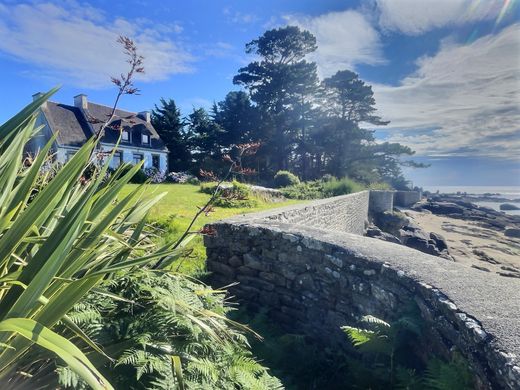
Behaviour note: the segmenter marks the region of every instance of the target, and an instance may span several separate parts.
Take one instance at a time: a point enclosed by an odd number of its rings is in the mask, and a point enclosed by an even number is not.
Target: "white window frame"
[[[121,141],[123,142],[127,142],[128,144],[131,140],[130,139],[130,132],[127,130],[122,130]],[[125,139],[125,134],[127,135],[127,139]]]
[[[150,145],[150,143],[151,139],[149,134],[146,134],[142,133],[141,136],[141,144],[146,145]],[[147,141],[148,142],[144,142],[145,136]]]
[[[152,154],[152,166],[158,169],[160,169],[161,162],[160,155],[158,154]],[[157,166],[154,165],[154,160],[157,159]]]
[[[144,160],[144,154],[140,153],[136,153],[134,152],[132,156],[132,161],[134,165],[138,163],[143,160]],[[139,160],[135,159],[138,158],[139,158]]]
[[[123,152],[119,150],[117,150],[114,154],[113,158],[112,159],[112,165],[117,168],[123,164]],[[116,165],[117,160],[117,158],[119,162]]]
[[[65,156],[65,162],[71,161],[69,160],[75,155],[76,151],[74,151],[68,150],[70,151],[66,151]]]

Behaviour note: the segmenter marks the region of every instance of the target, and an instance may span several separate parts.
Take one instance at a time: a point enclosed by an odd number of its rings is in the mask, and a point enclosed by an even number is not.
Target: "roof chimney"
[[[38,92],[32,95],[33,101],[35,101],[39,98],[45,94],[42,92]],[[42,105],[42,107],[45,107],[46,106],[46,102],[45,101]]]
[[[79,95],[74,96],[74,106],[78,108],[86,110],[88,108],[87,95],[83,94],[79,94]]]
[[[150,113],[149,111],[142,111],[138,113],[137,116],[142,119],[149,123],[151,122],[151,118]]]

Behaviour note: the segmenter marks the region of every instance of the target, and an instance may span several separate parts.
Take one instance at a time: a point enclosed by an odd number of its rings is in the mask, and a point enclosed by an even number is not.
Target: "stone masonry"
[[[367,192],[309,203],[308,205],[281,209],[265,213],[250,214],[214,223],[216,235],[205,237],[208,269],[212,272],[212,285],[219,287],[235,282],[240,282],[229,289],[232,295],[250,305],[268,308],[270,316],[286,329],[301,332],[333,346],[347,342],[339,326],[353,324],[360,316],[371,314],[389,321],[394,320],[397,310],[411,300],[416,302],[426,323],[430,352],[447,356],[456,348],[465,356],[475,374],[480,389],[520,389],[520,341],[517,337],[520,333],[520,285],[517,280],[486,273],[413,250],[405,247],[359,235],[367,215]],[[358,212],[351,222],[342,224],[336,217]],[[305,215],[313,222],[306,225]],[[321,208],[325,217],[319,218]]]

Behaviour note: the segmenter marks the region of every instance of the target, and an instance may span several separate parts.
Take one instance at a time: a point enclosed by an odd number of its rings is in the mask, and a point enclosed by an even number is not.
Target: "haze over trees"
[[[257,154],[244,162],[257,171],[256,181],[263,182],[270,181],[278,170],[289,170],[304,180],[316,179],[326,174],[350,178],[366,183],[384,181],[401,188],[405,183],[401,166],[423,167],[412,161],[404,161],[403,158],[415,154],[410,148],[397,143],[377,142],[372,131],[363,126],[383,126],[389,123],[377,115],[375,98],[371,87],[350,70],[341,70],[330,77],[319,80],[316,63],[309,61],[305,58],[317,49],[316,38],[309,32],[292,25],[267,31],[246,45],[246,53],[255,55],[256,59],[238,71],[232,82],[246,90],[229,92],[223,100],[214,104],[209,113],[203,108],[195,108],[184,123],[173,101],[163,99],[152,115],[154,125],[171,150],[170,170],[187,169],[196,173],[200,169],[219,171],[222,156],[235,144],[260,141],[262,145]]]

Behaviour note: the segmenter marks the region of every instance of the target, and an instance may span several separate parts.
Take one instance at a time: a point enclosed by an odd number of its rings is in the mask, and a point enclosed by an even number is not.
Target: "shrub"
[[[341,179],[333,179],[323,184],[323,193],[324,197],[327,197],[343,195],[361,191],[365,189],[364,186],[358,183],[351,179],[347,178],[343,178]]]
[[[288,171],[281,170],[276,173],[274,177],[274,184],[276,188],[281,188],[296,185],[300,183],[300,181],[298,177],[292,173]]]
[[[186,181],[187,184],[195,185],[199,185],[200,184],[200,180],[197,177],[193,176],[191,177],[189,177]]]
[[[215,200],[214,205],[219,207],[230,208],[249,208],[257,206],[258,202],[254,197],[250,188],[248,185],[234,181],[233,181],[231,186],[220,189],[217,197]]]
[[[152,168],[147,168],[143,171],[149,181],[152,183],[156,184],[164,182],[166,178],[166,175],[158,169],[154,167],[150,167]]]
[[[336,179],[336,177],[330,174],[324,174],[321,179],[324,182],[329,182]]]
[[[184,172],[170,172],[166,177],[166,181],[174,183],[181,183],[181,184],[185,183],[198,185],[199,184],[199,180],[194,176],[188,173]]]
[[[323,197],[323,182],[316,180],[318,181],[313,181],[300,183],[296,185],[285,187],[281,189],[282,194],[287,198],[292,199],[306,200],[319,199]]]
[[[300,183],[298,184],[280,189],[284,196],[291,199],[309,200],[313,199],[317,199],[335,196],[347,194],[364,190],[364,186],[348,178],[344,178],[340,180],[333,178],[327,181],[318,180]]]
[[[198,190],[202,193],[209,194],[209,195],[213,194],[216,188],[217,184],[216,182],[205,182],[200,184],[200,190]],[[230,185],[230,183],[222,183],[222,186]]]
[[[391,190],[392,188],[388,183],[384,182],[376,182],[368,185],[368,189],[373,190]]]

